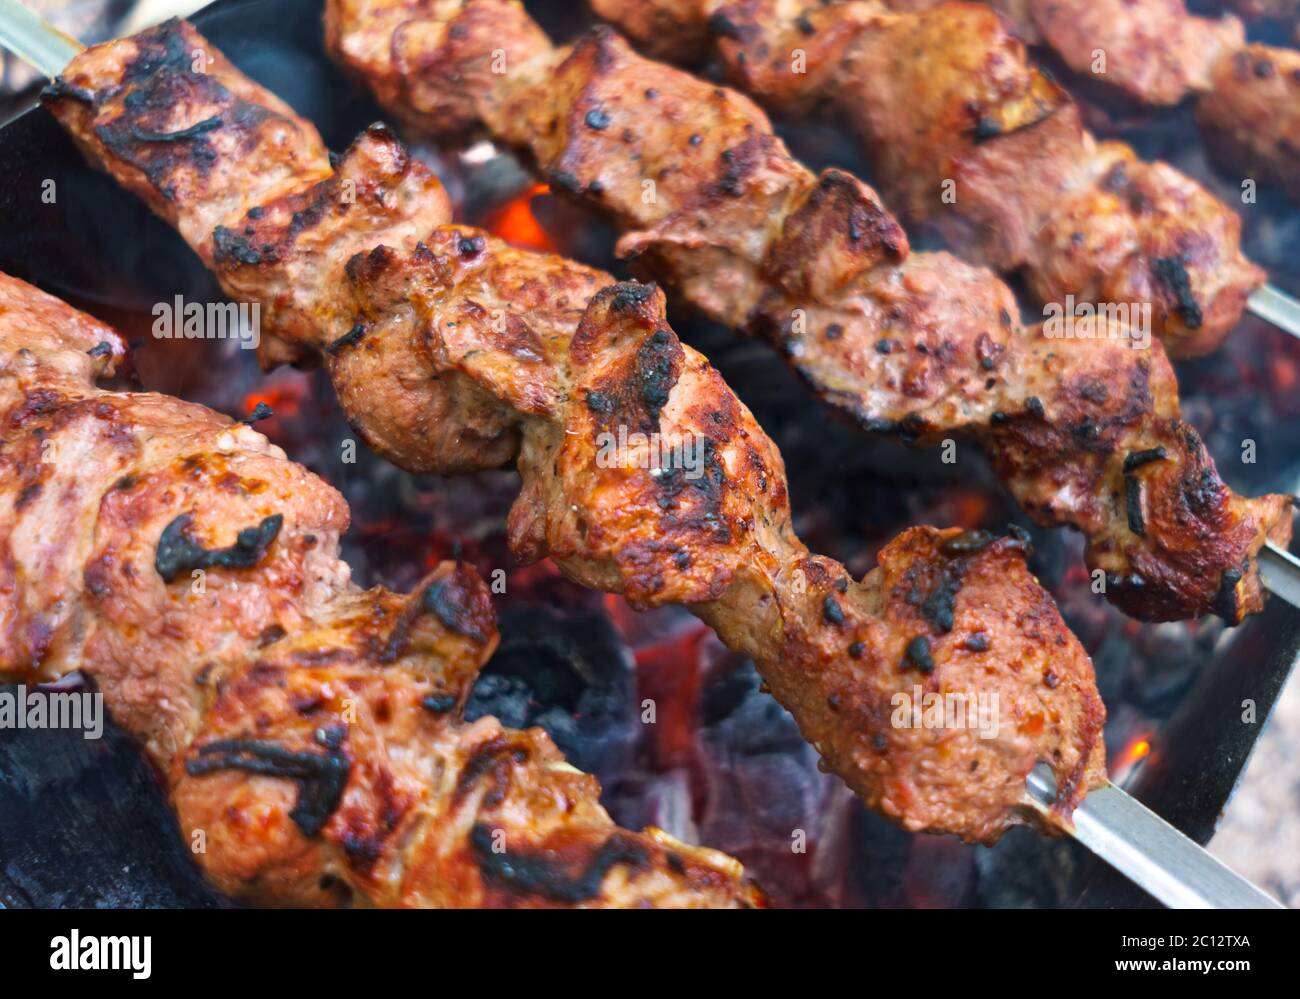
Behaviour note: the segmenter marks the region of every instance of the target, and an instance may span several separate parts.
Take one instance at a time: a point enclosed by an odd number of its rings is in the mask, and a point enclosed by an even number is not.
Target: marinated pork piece
[[[1295,85],[1298,56],[1294,50],[1247,44],[1241,22],[1230,15],[1215,19],[1190,15],[1184,0],[1000,0],[990,3],[1024,41],[1040,41],[1050,46],[1070,69],[1143,103],[1158,106],[1174,105],[1193,95],[1198,98],[1197,112],[1211,157],[1226,170],[1275,183],[1297,198],[1295,177],[1300,176],[1300,146],[1297,142]],[[945,0],[888,0],[894,11],[917,11],[937,6]],[[1261,16],[1258,10],[1243,10],[1244,16]],[[640,7],[632,20],[646,16]]]
[[[1029,63],[1024,43],[993,10],[981,4],[943,3],[915,14],[898,14],[865,0],[811,5],[794,0],[700,0],[656,6],[662,19],[673,13],[683,34],[705,24],[712,33],[715,52],[740,87],[785,114],[824,108],[858,133],[905,217],[933,227],[974,259],[1003,271],[1021,271],[1034,294],[1043,302],[1150,302],[1155,332],[1175,357],[1209,354],[1239,320],[1249,294],[1266,276],[1240,253],[1240,218],[1203,188],[1165,164],[1141,162],[1126,144],[1096,141],[1083,127],[1076,106],[1059,86]],[[617,25],[635,28],[646,18],[638,0],[595,0],[596,11]],[[378,6],[378,0],[354,0],[364,6]],[[500,5],[505,0],[466,0]]]
[[[960,432],[980,440],[1015,496],[1041,523],[1073,525],[1089,535],[1088,563],[1107,572],[1107,596],[1129,612],[1147,619],[1177,619],[1216,610],[1234,621],[1263,602],[1253,560],[1266,537],[1289,538],[1290,508],[1285,496],[1242,501],[1224,488],[1194,431],[1178,421],[1177,385],[1163,350],[1133,348],[1114,322],[1101,322],[1095,339],[1061,339],[1018,325],[1013,293],[986,271],[967,266],[946,254],[910,253],[904,235],[872,190],[842,171],[828,170],[818,179],[792,159],[759,110],[744,97],[640,57],[608,30],[592,32],[568,50],[553,50],[520,5],[502,0],[440,7],[454,19],[395,24],[397,18],[430,13],[427,5],[338,1],[328,7],[331,45],[411,121],[433,127],[439,115],[461,129],[480,117],[493,134],[526,149],[553,186],[603,210],[625,231],[620,244],[706,314],[771,341],[824,399],[850,413],[867,429],[926,444]],[[1161,196],[1150,175],[1171,170],[1134,163],[1122,147],[1109,147],[1108,191],[1076,199],[1059,235],[1087,229],[1121,262],[1132,234],[1106,204]],[[1133,302],[1155,293],[1149,284],[1131,288],[1108,283],[1097,293]],[[501,45],[520,68],[507,76],[483,71]],[[1163,464],[1130,471],[1129,455],[1163,454]],[[1185,194],[1181,212],[1195,210],[1195,190],[1182,191],[1175,175],[1165,186]],[[421,53],[427,72],[397,72]],[[393,56],[380,37],[413,46]],[[1150,274],[1120,269],[1113,280]]]
[[[1088,3],[1077,0],[985,0],[1024,43],[1049,45],[1069,68],[1150,105],[1171,105],[1209,85],[1211,67],[1223,54],[1239,50],[1246,43],[1242,23],[1234,17],[1207,18],[1190,15],[1184,0],[1098,0]],[[943,5],[951,0],[882,0],[892,12],[915,14]]]
[[[1020,540],[924,528],[906,533],[887,548],[878,571],[855,583],[840,564],[811,555],[792,533],[783,464],[775,447],[705,359],[679,343],[664,319],[662,295],[650,285],[607,283],[575,318],[568,312],[579,278],[600,285],[608,279],[558,258],[515,251],[471,228],[440,224],[418,241],[395,239],[336,261],[325,278],[323,246],[355,246],[350,224],[370,232],[385,212],[397,233],[425,210],[399,193],[433,183],[383,129],[366,134],[338,166],[344,179],[362,162],[379,173],[351,199],[312,199],[331,185],[308,169],[302,189],[265,206],[243,202],[225,149],[256,170],[260,137],[238,129],[264,112],[216,88],[202,101],[151,104],[132,96],[138,86],[177,93],[157,77],[191,70],[166,54],[207,45],[188,25],[174,25],[86,51],[74,64],[51,105],[92,155],[150,199],[188,170],[231,184],[204,195],[233,205],[210,239],[196,241],[234,295],[273,288],[283,352],[323,352],[349,406],[364,406],[374,422],[414,420],[420,392],[442,392],[453,376],[481,391],[515,422],[522,487],[508,524],[513,548],[524,559],[551,557],[568,576],[584,584],[624,594],[637,607],[683,602],[752,659],[832,769],[869,802],[905,826],[991,843],[1010,823],[1039,821],[1023,807],[1024,779],[1037,760],[1053,766],[1060,786],[1056,822],[1103,776],[1102,708],[1086,656],[1025,566]],[[927,695],[997,703],[995,726],[915,727],[896,700]],[[131,135],[175,132],[198,120],[221,119],[193,143],[101,143],[99,136],[121,118]],[[394,404],[385,386],[366,392],[366,373],[399,368],[409,396]],[[663,466],[648,453],[654,435],[692,450],[696,460]],[[601,433],[646,434],[608,462]],[[207,72],[218,83],[235,72],[218,58]],[[415,422],[389,441],[420,440]],[[286,272],[299,276],[290,294]]]
[[[1207,139],[1207,150],[1225,168],[1239,171],[1243,177],[1260,179],[1283,186],[1292,197],[1300,200],[1300,51],[1253,44],[1216,64],[1211,86],[1198,103],[1195,115]]]
[[[1300,19],[1300,0],[1232,0],[1230,6],[1244,18],[1273,20],[1293,24]]]
[[[1098,0],[1086,4],[1070,0],[1030,0],[1029,15],[1045,41],[1070,68],[1152,105],[1175,105],[1190,94],[1209,90],[1215,63],[1245,46],[1245,33],[1240,21],[1230,16],[1214,19],[1190,15],[1183,0]],[[1093,72],[1097,51],[1105,54],[1104,72]]]
[[[630,283],[597,293],[569,351],[571,389],[558,422],[537,426],[525,439],[520,465],[525,487],[509,519],[514,549],[529,558],[550,555],[572,579],[623,594],[640,606],[684,601],[729,645],[752,658],[777,699],[786,706],[823,759],[867,804],[913,831],[951,831],[970,841],[991,843],[1010,825],[1028,820],[1022,809],[1024,779],[1037,760],[1049,761],[1062,788],[1061,815],[1104,777],[1103,709],[1088,660],[1049,598],[1025,568],[1023,542],[975,532],[915,527],[887,544],[874,571],[856,582],[838,562],[812,555],[792,532],[783,463],[772,442],[704,358],[678,342],[665,323],[662,293]],[[619,425],[677,440],[703,440],[702,477],[603,467],[589,442]],[[899,723],[895,711],[918,694],[994,699],[1002,723],[995,737],[984,739],[972,728],[939,730]]]
[[[0,676],[42,682],[78,669],[94,677],[116,722],[140,739],[164,778],[186,838],[202,830],[206,849],[195,856],[215,885],[236,898],[262,905],[498,907],[750,906],[763,902],[738,863],[719,853],[679,843],[656,829],[637,834],[617,828],[600,805],[597,781],[569,766],[542,729],[506,730],[492,717],[465,724],[460,713],[480,667],[497,644],[488,589],[469,566],[443,562],[411,596],[353,586],[337,545],[349,517],[342,497],[251,428],[209,410],[157,394],[100,391],[93,383],[120,363],[126,348],[116,332],[21,281],[0,277]]]

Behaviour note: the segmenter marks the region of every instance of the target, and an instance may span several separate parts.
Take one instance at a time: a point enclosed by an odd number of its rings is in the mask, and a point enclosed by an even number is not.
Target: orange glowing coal
[[[532,202],[534,198],[549,193],[549,187],[543,183],[536,183],[521,192],[489,215],[486,226],[488,230],[512,245],[524,249],[552,252],[557,248],[533,213]]]
[[[246,395],[243,402],[245,413],[253,413],[259,404],[266,404],[277,417],[294,417],[300,412],[302,400],[308,390],[307,380],[305,376],[287,378]]]
[[[1151,731],[1135,734],[1120,752],[1116,754],[1112,768],[1112,776],[1122,776],[1150,755],[1152,749],[1150,739]]]

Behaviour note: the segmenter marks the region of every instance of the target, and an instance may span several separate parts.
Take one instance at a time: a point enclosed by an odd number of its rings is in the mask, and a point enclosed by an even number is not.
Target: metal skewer
[[[1251,293],[1247,300],[1247,307],[1251,313],[1293,336],[1300,338],[1300,301],[1270,284],[1265,284]]]
[[[0,0],[0,45],[51,79],[58,75],[71,59],[85,48],[80,42],[50,24],[15,0]]]
[[[1300,558],[1268,542],[1259,552],[1258,561],[1261,581],[1265,588],[1294,607],[1300,608]]]
[[[1074,838],[1166,905],[1177,907],[1283,908],[1279,903],[1236,874],[1185,835],[1110,782],[1091,792],[1075,811],[1071,823],[1064,827]],[[0,0],[0,44],[53,79],[84,46],[12,0]],[[1260,552],[1259,563],[1263,584],[1286,601],[1300,608],[1300,560],[1270,544]],[[1267,284],[1251,295],[1247,302],[1251,312],[1300,339],[1300,302]],[[1046,815],[1056,792],[1051,769],[1041,766],[1028,778],[1025,803]]]
[[[1091,791],[1074,812],[1068,831],[1075,839],[1165,905],[1174,908],[1284,909],[1283,905],[1249,882],[1109,780],[1103,787]],[[1056,790],[1051,770],[1042,764],[1029,777],[1026,801],[1039,813],[1047,815]]]

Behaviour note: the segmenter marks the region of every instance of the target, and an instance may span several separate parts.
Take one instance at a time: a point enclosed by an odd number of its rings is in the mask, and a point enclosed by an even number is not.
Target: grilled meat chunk
[[[1141,0],[1137,3],[1109,0],[1084,4],[1063,0],[1034,0],[1029,5],[1029,15],[1044,40],[1069,67],[1150,105],[1175,105],[1189,94],[1209,89],[1214,65],[1223,57],[1245,46],[1245,33],[1240,21],[1231,16],[1212,18],[1191,16],[1183,0]],[[1104,64],[1097,64],[1098,52],[1104,56]]]
[[[638,835],[618,828],[600,806],[597,781],[567,765],[543,730],[506,730],[492,717],[465,724],[460,709],[497,636],[487,588],[469,566],[443,562],[411,596],[354,587],[337,548],[349,515],[340,495],[245,424],[163,395],[102,391],[93,385],[125,356],[116,332],[22,282],[0,274],[0,675],[36,682],[80,669],[94,678],[115,721],[140,739],[165,780],[182,828],[207,876],[231,896],[265,905],[490,906],[747,906],[762,902],[736,861],[649,830]]]
[[[986,271],[965,265],[946,254],[911,253],[901,230],[870,188],[840,170],[815,177],[792,159],[760,111],[746,98],[638,56],[608,30],[590,33],[569,49],[553,50],[519,3],[500,0],[445,5],[336,0],[328,6],[330,46],[372,83],[382,100],[418,127],[438,127],[437,116],[455,107],[458,128],[481,119],[495,135],[524,148],[553,185],[607,212],[625,232],[619,245],[709,315],[771,341],[819,394],[870,429],[924,444],[962,433],[982,443],[1012,492],[1038,521],[1077,527],[1089,536],[1088,562],[1108,575],[1107,595],[1129,612],[1148,619],[1176,619],[1216,611],[1235,621],[1262,604],[1253,559],[1266,538],[1288,539],[1291,517],[1287,498],[1239,499],[1223,486],[1195,432],[1178,421],[1177,383],[1162,349],[1134,350],[1133,332],[1108,319],[1061,329],[1018,325],[1013,293]],[[1132,235],[1107,204],[1161,196],[1150,177],[1167,169],[1135,163],[1123,147],[1112,147],[1106,193],[1080,194],[1056,236],[1087,230],[1120,262]],[[1155,448],[1170,456],[1159,473],[1143,472],[1141,532],[1127,515],[1126,455]],[[520,61],[510,75],[479,71],[501,44]],[[1099,294],[1133,302],[1154,294],[1149,283],[1131,289],[1108,284]],[[1157,271],[1188,295],[1186,273],[1172,256]],[[1187,190],[1186,211],[1197,202]]]
[[[980,4],[944,3],[914,14],[897,14],[864,0],[809,6],[789,0],[702,1],[659,8],[683,18],[682,30],[704,23],[712,27],[716,52],[739,85],[771,107],[790,114],[823,107],[857,131],[907,218],[933,227],[976,260],[1004,271],[1021,271],[1033,292],[1044,302],[1078,301],[1151,303],[1155,331],[1175,357],[1210,353],[1239,319],[1250,291],[1264,282],[1264,273],[1240,253],[1240,218],[1200,186],[1164,163],[1141,162],[1127,145],[1097,141],[1083,128],[1077,107],[1059,86],[1029,63],[1024,44],[993,10]],[[596,11],[616,24],[636,27],[642,19],[625,0],[596,0]]]
[[[989,5],[999,11],[1022,39],[1049,44],[1070,69],[1114,91],[1148,105],[1169,106],[1194,95],[1208,153],[1225,169],[1280,185],[1297,198],[1296,178],[1299,174],[1295,89],[1298,57],[1294,50],[1247,44],[1241,22],[1229,15],[1215,19],[1191,15],[1182,0],[998,0]],[[890,9],[915,11],[937,6],[945,0],[889,0]]]
[[[265,207],[244,201],[240,184],[208,195],[231,205],[222,227],[248,241],[228,254],[206,236],[194,239],[232,294],[264,294],[282,306],[274,333],[287,353],[323,351],[351,414],[363,406],[376,424],[419,420],[415,396],[394,407],[387,384],[368,381],[369,370],[398,370],[412,392],[440,392],[453,377],[476,387],[518,436],[522,489],[509,521],[513,549],[525,560],[549,556],[579,583],[625,594],[637,607],[683,602],[753,660],[834,770],[867,800],[906,826],[988,842],[1015,821],[1039,822],[1023,807],[1024,778],[1038,759],[1057,770],[1060,816],[1102,777],[1102,709],[1086,657],[1024,565],[1017,542],[923,528],[893,543],[880,571],[855,584],[839,564],[813,556],[792,536],[783,465],[774,445],[704,359],[679,343],[664,319],[662,295],[650,285],[623,284],[559,258],[514,251],[476,230],[442,223],[417,239],[402,220],[424,215],[409,198],[374,195],[381,205],[356,208],[361,199],[327,199],[319,212],[293,211],[323,183],[309,170],[300,189]],[[147,109],[131,95],[137,66],[161,74],[189,71],[159,58],[175,35],[186,50],[207,45],[188,25],[169,24],[131,39],[89,49],[70,66],[65,84],[81,96],[53,95],[50,105],[92,156],[116,174],[166,190],[168,167],[159,161],[151,176],[133,165],[155,155],[150,146],[108,148],[98,137],[105,124],[125,115],[163,115],[170,129],[214,115],[209,104]],[[892,724],[896,695],[911,696],[919,683],[924,691],[958,697],[997,693],[1003,714],[990,740],[973,727],[931,728]],[[374,191],[416,190],[433,183],[384,130],[371,130],[344,157],[337,174],[386,163],[398,172],[375,179]],[[438,462],[434,449],[449,434],[411,422],[400,434],[374,429],[399,452],[410,442],[420,468]],[[357,246],[346,230],[354,213],[378,246],[338,260],[327,278],[325,245]],[[696,458],[665,465],[651,453],[656,439]],[[393,211],[392,237],[372,230],[378,211]],[[218,59],[207,70],[218,82],[235,71]],[[255,170],[257,148],[244,148],[240,160]],[[288,290],[286,273],[312,274]]]
[[[1300,199],[1300,51],[1252,44],[1218,62],[1213,69],[1211,85],[1197,103],[1196,117],[1206,137],[1206,149],[1221,166],[1245,176],[1281,185],[1292,198]]]
[[[1296,22],[1300,20],[1300,0],[1232,0],[1229,6],[1242,17],[1251,20],[1271,20],[1292,24],[1294,29]]]

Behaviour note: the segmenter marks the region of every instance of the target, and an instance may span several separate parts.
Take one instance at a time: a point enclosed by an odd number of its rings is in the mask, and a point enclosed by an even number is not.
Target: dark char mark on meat
[[[648,862],[649,856],[644,848],[616,832],[596,851],[583,869],[576,874],[570,874],[542,856],[530,855],[511,848],[499,854],[493,850],[493,829],[485,823],[477,823],[471,831],[470,841],[480,868],[485,879],[511,891],[538,896],[558,903],[575,904],[596,898],[605,877],[616,864],[626,864],[636,867]]]
[[[483,795],[483,805],[494,808],[504,798],[511,763],[525,763],[529,754],[523,747],[514,745],[508,735],[501,735],[477,745],[467,759],[458,778],[452,801],[460,803],[487,774],[492,773],[497,787]]]
[[[1123,462],[1123,472],[1129,473],[1152,462],[1166,460],[1168,456],[1166,449],[1162,446],[1128,453]]]
[[[1126,511],[1128,527],[1133,534],[1140,536],[1145,536],[1145,527],[1141,504],[1142,496],[1142,482],[1136,475],[1128,474],[1124,478]]]
[[[130,126],[131,133],[138,141],[159,143],[182,141],[199,137],[220,127],[224,121],[219,114],[200,121],[190,126],[170,132],[159,132],[141,128],[133,122]]]
[[[421,605],[427,611],[433,613],[446,628],[480,643],[486,642],[487,637],[478,626],[472,592],[464,585],[464,578],[459,571],[431,582],[425,589],[421,598]]]
[[[641,398],[650,414],[656,418],[667,401],[677,378],[677,363],[682,353],[669,332],[659,328],[638,347],[636,357],[636,375]]]
[[[327,353],[336,357],[343,349],[360,341],[367,331],[367,327],[362,323],[357,323],[350,330],[333,341],[326,348]]]
[[[188,531],[194,518],[189,514],[180,514],[164,528],[156,549],[155,568],[164,581],[169,583],[187,570],[214,568],[248,568],[258,564],[278,534],[283,524],[283,515],[277,514],[266,517],[259,525],[241,530],[234,544],[226,548],[206,549],[192,539]]]
[[[1182,316],[1188,329],[1198,329],[1203,323],[1203,312],[1192,291],[1188,273],[1181,259],[1177,256],[1156,258],[1151,259],[1151,271],[1173,294],[1177,302],[1177,310]]]
[[[1236,588],[1242,579],[1243,573],[1236,569],[1228,569],[1222,573],[1219,590],[1216,596],[1215,605],[1215,611],[1229,624],[1235,624],[1237,620],[1237,597]]]
[[[316,732],[316,739],[327,751],[323,753],[290,750],[274,742],[248,739],[217,740],[198,748],[198,758],[186,761],[186,772],[193,777],[229,769],[294,780],[299,785],[299,797],[289,816],[306,836],[315,837],[338,807],[350,773],[350,762],[340,747],[346,731],[343,726],[332,726]]]

